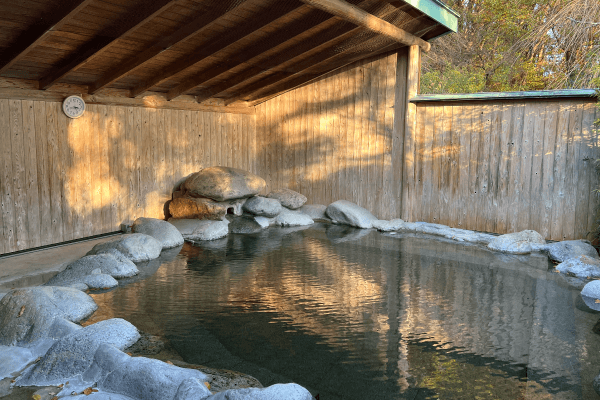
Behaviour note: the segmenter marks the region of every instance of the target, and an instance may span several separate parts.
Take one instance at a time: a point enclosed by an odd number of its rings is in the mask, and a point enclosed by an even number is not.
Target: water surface
[[[301,230],[271,228],[257,235],[232,235],[224,239],[195,246],[186,244],[171,261],[141,265],[144,279],[136,278],[114,291],[93,295],[101,308],[89,322],[121,316],[146,332],[166,337],[186,362],[240,371],[258,378],[264,386],[279,382],[297,382],[324,399],[598,399],[590,384],[600,368],[600,337],[592,331],[600,315],[584,308],[577,290],[569,287],[558,274],[548,270],[546,257],[503,256],[478,247],[411,235],[391,235],[324,224]]]

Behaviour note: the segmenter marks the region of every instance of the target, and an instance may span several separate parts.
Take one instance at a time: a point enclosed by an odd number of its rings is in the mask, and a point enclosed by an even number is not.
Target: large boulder
[[[600,280],[593,280],[584,286],[581,292],[581,296],[587,306],[593,310],[600,311]]]
[[[99,273],[101,274],[92,274],[87,276],[83,279],[83,283],[90,289],[107,289],[112,288],[118,286],[118,281],[109,275]]]
[[[200,219],[221,220],[226,214],[242,215],[242,207],[247,199],[239,199],[219,202],[206,198],[195,198],[188,196],[173,199],[169,204],[169,211],[173,219]]]
[[[130,277],[136,275],[139,271],[137,267],[133,262],[125,263],[119,261],[111,254],[104,253],[85,256],[73,262],[45,283],[46,286],[71,286],[78,283],[84,282],[85,278],[98,268],[102,273],[109,275],[114,278],[121,278]]]
[[[311,400],[313,398],[309,391],[298,384],[292,383],[285,384],[275,384],[266,388],[254,388],[232,389],[217,393],[207,398],[206,400],[273,400],[277,399],[294,400]]]
[[[327,216],[335,223],[348,225],[364,229],[372,228],[374,222],[378,219],[366,209],[348,201],[344,200],[338,200],[327,207],[326,212]]]
[[[532,230],[524,230],[524,231],[502,235],[494,238],[493,240],[489,242],[488,247],[492,250],[513,254],[527,254],[539,249],[542,244],[543,246],[546,242],[543,236],[537,232]]]
[[[196,197],[204,197],[212,199],[219,202],[234,199],[250,197],[259,193],[266,188],[266,182],[261,178],[247,171],[229,167],[209,167],[191,175],[182,186],[188,195]]]
[[[52,331],[52,326],[56,326],[55,321],[62,319],[73,322],[78,322],[91,315],[98,307],[90,296],[78,290],[71,288],[48,286],[17,289],[10,292],[0,300],[0,345],[10,346],[15,345],[27,345],[37,340],[47,338]]]
[[[153,237],[162,243],[162,249],[176,247],[183,244],[184,240],[180,232],[173,225],[166,221],[152,218],[143,218],[143,217],[135,220],[131,228],[133,233],[142,233]]]
[[[89,253],[93,255],[107,249],[116,249],[133,262],[138,262],[151,260],[157,258],[160,254],[162,250],[162,244],[157,240],[151,236],[139,233],[121,235],[109,241],[95,245]]]
[[[303,226],[314,224],[313,219],[309,216],[298,211],[286,209],[284,206],[281,212],[274,220],[274,224],[284,227]]]
[[[285,188],[274,190],[266,196],[270,198],[276,199],[285,207],[291,209],[297,209],[303,206],[306,202],[307,198],[303,195],[290,189]]]
[[[262,216],[270,218],[277,216],[282,210],[282,206],[278,199],[273,199],[260,196],[255,196],[250,198],[245,202],[243,206],[243,210],[251,214],[258,216]]]
[[[220,239],[227,236],[229,222],[225,219],[220,221],[208,220],[186,219],[170,219],[170,221],[181,233],[186,240],[193,241],[204,241]]]
[[[542,251],[548,254],[549,258],[555,261],[563,262],[571,258],[575,258],[584,255],[596,259],[600,259],[600,258],[595,248],[587,240],[568,240],[570,241],[565,241],[550,243],[543,247]]]
[[[330,221],[330,217],[327,217],[326,212],[327,206],[319,204],[306,204],[301,207],[297,210],[309,216],[314,220]]]
[[[585,279],[600,278],[600,260],[584,255],[573,258],[571,258],[557,265],[556,268],[559,272]]]
[[[44,386],[64,384],[68,380],[84,374],[91,366],[96,352],[101,344],[108,344],[118,349],[123,349],[129,347],[138,340],[140,336],[138,330],[130,323],[122,319],[116,318],[97,322],[62,338],[53,345],[37,364],[25,371],[16,381],[16,386]]]

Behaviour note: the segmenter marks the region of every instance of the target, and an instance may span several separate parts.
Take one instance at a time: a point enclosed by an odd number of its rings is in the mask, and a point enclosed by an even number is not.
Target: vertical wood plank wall
[[[257,140],[257,171],[267,182],[267,192],[279,188],[290,188],[307,196],[308,203],[327,204],[340,199],[350,200],[374,212],[377,217],[387,219],[399,216],[400,208],[402,165],[402,137],[404,128],[402,124],[394,124],[397,84],[397,70],[406,73],[406,61],[407,53],[406,49],[399,53],[361,61],[329,74],[315,82],[288,92],[256,106]]]
[[[0,99],[0,254],[86,237],[118,230],[121,223],[130,223],[138,217],[164,218],[164,205],[170,198],[175,184],[190,173],[211,165],[229,166],[254,171],[255,116],[251,115],[99,105],[88,105],[84,116],[73,121],[62,114],[61,103],[53,102]]]
[[[600,158],[599,138],[593,132],[593,123],[599,116],[594,99],[562,99],[558,100],[497,101],[452,103],[446,102],[419,103],[417,109],[417,132],[414,153],[414,182],[404,182],[413,186],[407,191],[412,194],[411,207],[404,209],[403,218],[410,221],[427,221],[467,229],[499,233],[509,233],[529,229],[538,230],[546,239],[557,240],[584,238],[596,228],[595,218],[598,196],[592,192],[600,184],[593,161]]]

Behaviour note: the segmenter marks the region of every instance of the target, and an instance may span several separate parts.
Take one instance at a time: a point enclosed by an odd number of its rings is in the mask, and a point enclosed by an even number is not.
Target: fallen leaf
[[[130,356],[132,356],[132,353],[130,352],[125,353]]]
[[[92,389],[92,392],[98,392],[98,390],[96,389]]]
[[[17,380],[12,379],[14,380],[11,380],[11,383],[13,383]]]
[[[204,382],[204,384],[209,390],[210,388],[211,387],[209,382]]]
[[[22,306],[17,316],[18,317],[16,318],[21,317],[25,310],[25,306]]]
[[[589,276],[586,277],[587,280],[591,280],[592,278]]]
[[[167,360],[166,363],[172,365],[174,365],[172,362]]]
[[[52,400],[59,400],[57,396],[55,396],[50,399]]]
[[[34,394],[32,397],[33,400],[41,400],[41,395],[38,394]]]
[[[62,384],[58,385],[58,388],[62,388],[64,385],[65,384]]]
[[[596,303],[600,303],[600,299],[596,299],[595,302]]]
[[[86,396],[91,394],[93,391],[91,387],[89,387],[85,389],[82,393],[82,394],[86,395]]]

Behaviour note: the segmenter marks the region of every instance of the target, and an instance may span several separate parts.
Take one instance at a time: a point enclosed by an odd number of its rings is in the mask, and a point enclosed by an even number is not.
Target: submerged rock
[[[546,244],[542,249],[543,252],[547,253],[550,258],[555,261],[561,262],[584,255],[596,259],[600,259],[600,257],[594,247],[587,240],[570,240],[568,241],[564,241]]]
[[[343,224],[353,226],[358,228],[367,229],[372,228],[373,222],[378,219],[366,209],[348,201],[344,200],[339,200],[327,206],[326,215],[335,223]]]
[[[314,223],[313,219],[307,215],[297,211],[290,210],[284,207],[281,212],[274,220],[274,224],[284,227],[299,226],[305,226],[310,225]]]
[[[171,219],[170,221],[181,233],[185,239],[193,241],[202,241],[215,240],[227,236],[229,222],[225,219],[220,221],[208,220],[186,219]]]
[[[600,260],[583,255],[575,258],[571,258],[557,265],[556,268],[559,272],[564,273],[585,279],[600,278]]]
[[[546,242],[543,236],[537,232],[532,230],[525,230],[520,232],[502,235],[495,238],[487,245],[492,250],[513,254],[527,254],[540,249],[540,246],[545,244]]]
[[[116,318],[95,323],[62,338],[53,345],[37,364],[26,370],[16,381],[16,386],[43,386],[64,384],[68,380],[85,373],[91,366],[97,349],[102,344],[108,344],[118,349],[124,349],[137,341],[140,336],[136,328],[128,322],[122,319]]]
[[[182,361],[172,360],[173,364],[185,368],[189,368],[198,370],[206,374],[211,377],[211,391],[215,392],[219,392],[231,389],[249,388],[250,387],[263,388],[262,384],[255,378],[249,375],[239,372],[221,369],[212,368],[200,365],[189,364]]]
[[[276,199],[281,203],[281,205],[289,209],[297,209],[301,207],[305,204],[307,200],[306,196],[299,193],[290,189],[285,188],[283,189],[278,189],[271,192],[266,197]]]
[[[295,400],[312,400],[313,398],[309,391],[300,385],[293,383],[289,383],[285,384],[275,384],[266,388],[255,388],[233,389],[220,392],[209,397],[205,400],[272,400],[276,399]]]
[[[394,219],[389,221],[383,220],[377,220],[373,222],[373,228],[383,232],[396,231],[402,228],[405,224],[405,222],[401,219]]]
[[[256,216],[262,216],[270,218],[277,216],[282,210],[282,206],[278,199],[273,199],[260,196],[255,196],[250,198],[245,202],[243,206],[243,210]]]
[[[110,254],[102,253],[104,254],[91,255],[85,256],[68,265],[64,270],[59,272],[47,282],[44,284],[47,286],[72,286],[81,283],[85,283],[85,278],[98,268],[104,274],[109,275],[114,278],[121,278],[133,276],[139,272],[137,266],[128,259],[129,263],[122,263]]]
[[[107,249],[115,249],[120,252],[129,259],[134,262],[138,262],[151,260],[157,258],[160,254],[162,250],[162,244],[157,240],[151,236],[139,233],[121,235],[109,241],[97,244],[92,249],[88,254],[96,254]]]
[[[58,327],[68,324],[58,321],[62,319],[73,322],[78,322],[91,315],[98,307],[90,296],[78,290],[72,288],[47,286],[17,289],[10,292],[0,300],[0,345],[10,346],[15,345],[28,345],[37,340],[46,338],[54,333],[60,335],[61,330],[57,331]]]
[[[206,198],[196,198],[185,196],[173,200],[169,204],[169,211],[174,219],[201,219],[220,220],[228,214],[238,215],[242,215],[242,207],[247,199],[239,199],[219,202]]]
[[[254,218],[250,218],[243,216],[232,219],[228,227],[230,233],[239,234],[250,234],[257,233],[263,230],[263,228]]]
[[[301,207],[297,210],[309,216],[314,220],[330,221],[330,217],[327,217],[326,212],[327,206],[318,204],[306,204]]]
[[[184,183],[182,187],[190,195],[197,197],[205,197],[217,201],[224,201],[234,199],[246,198],[260,193],[266,186],[266,182],[262,178],[244,170],[228,167],[209,167],[191,175]]]
[[[176,247],[183,244],[184,240],[180,232],[170,223],[166,221],[152,218],[137,218],[134,222],[131,228],[133,233],[142,233],[153,237],[162,243],[162,249]]]

